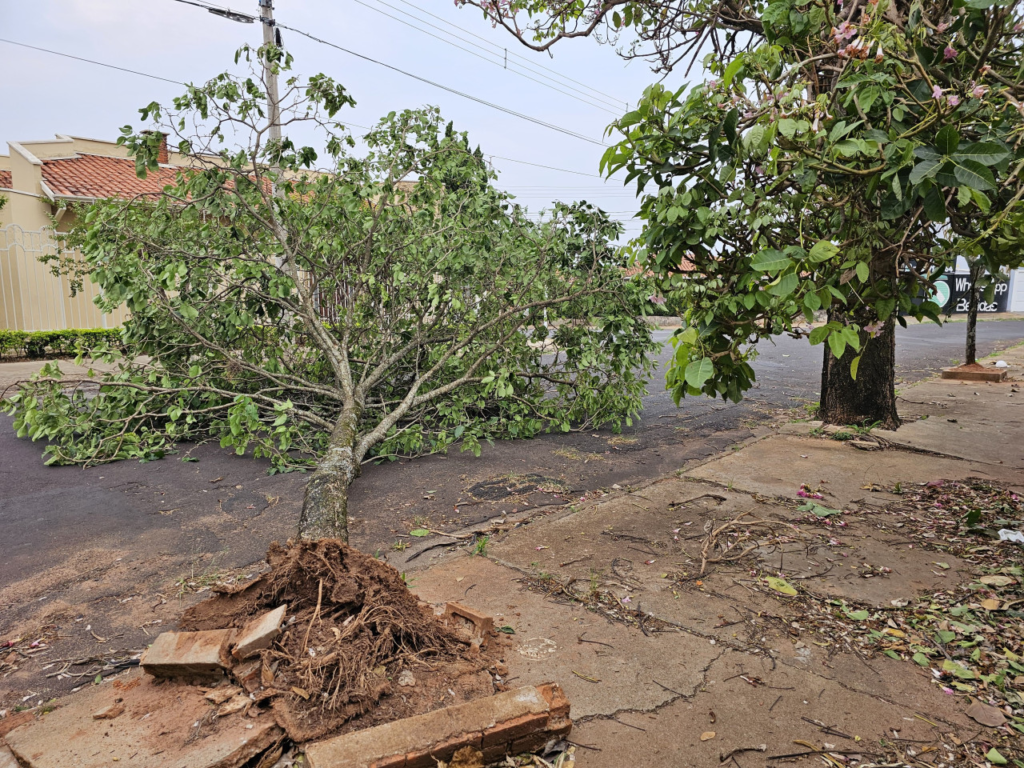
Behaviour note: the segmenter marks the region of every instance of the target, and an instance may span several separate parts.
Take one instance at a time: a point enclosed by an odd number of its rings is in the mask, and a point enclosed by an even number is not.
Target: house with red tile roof
[[[0,328],[27,330],[110,327],[121,324],[123,314],[105,315],[94,306],[95,286],[87,283],[83,292],[73,298],[64,279],[53,275],[39,257],[56,249],[60,231],[66,231],[75,216],[68,204],[87,203],[110,197],[133,198],[158,195],[188,161],[177,153],[168,151],[165,138],[159,159],[160,167],[142,179],[137,178],[134,160],[128,157],[127,150],[113,142],[57,134],[52,140],[8,142],[9,155],[0,155],[0,196],[7,199],[0,211]]]

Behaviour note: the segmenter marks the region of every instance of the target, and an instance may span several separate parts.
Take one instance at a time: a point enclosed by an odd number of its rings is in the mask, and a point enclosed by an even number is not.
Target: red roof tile
[[[0,170],[0,188],[8,189],[12,188],[12,175],[11,171],[7,170]]]
[[[83,154],[70,159],[43,159],[42,178],[54,194],[60,196],[93,198],[128,197],[159,194],[165,186],[174,182],[176,173],[181,169],[163,167],[148,173],[144,180],[136,176],[135,163],[132,159]]]

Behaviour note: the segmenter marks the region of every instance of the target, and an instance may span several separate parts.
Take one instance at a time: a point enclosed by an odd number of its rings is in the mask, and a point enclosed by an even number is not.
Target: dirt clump
[[[186,610],[180,624],[185,631],[243,627],[248,621],[285,603],[289,606],[281,635],[244,666],[258,660],[261,668],[247,686],[260,706],[269,701],[279,723],[299,743],[492,694],[492,678],[483,670],[494,662],[475,648],[411,595],[398,570],[335,539],[272,544],[267,556],[270,570],[244,586],[224,588],[215,596]],[[414,686],[398,688],[399,675],[413,671]]]

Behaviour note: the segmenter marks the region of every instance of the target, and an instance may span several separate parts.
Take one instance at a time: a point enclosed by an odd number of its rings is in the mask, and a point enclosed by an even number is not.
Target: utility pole
[[[264,59],[264,75],[268,99],[268,110],[270,122],[270,139],[274,142],[280,141],[281,137],[279,95],[277,75],[271,62]],[[273,0],[259,0],[260,18],[263,28],[263,45],[277,44],[276,29],[276,23],[273,17]]]

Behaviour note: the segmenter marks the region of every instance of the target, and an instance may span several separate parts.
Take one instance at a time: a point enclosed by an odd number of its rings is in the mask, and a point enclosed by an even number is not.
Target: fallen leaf
[[[991,598],[989,598],[981,601],[981,607],[986,610],[991,611],[998,610],[1001,604],[999,600]]]
[[[1014,584],[1017,581],[1012,577],[1001,575],[987,575],[982,577],[978,580],[985,585],[1003,587]]]
[[[308,700],[310,695],[308,692],[303,689],[293,686],[292,685],[291,691],[305,700]]]
[[[930,662],[928,658],[923,652],[918,652],[913,655],[912,660],[916,663],[923,667],[930,667]]]
[[[998,727],[1004,725],[1007,721],[1001,710],[993,706],[988,705],[981,702],[975,701],[966,709],[965,714],[980,724],[990,727]]]
[[[419,528],[418,529],[414,529],[409,532],[409,535],[417,537],[425,537],[429,535],[429,531],[425,529]]]
[[[866,621],[869,617],[869,612],[866,610],[860,610],[858,611],[845,611],[846,615],[852,620],[857,621]]]
[[[766,577],[765,580],[769,588],[786,595],[795,596],[799,593],[793,586],[783,579],[775,577]]]
[[[986,759],[994,765],[1008,765],[1008,760],[1004,757],[993,747],[986,755]]]
[[[701,734],[700,739],[701,741],[705,741],[713,739],[717,736],[715,732],[708,731]]]

